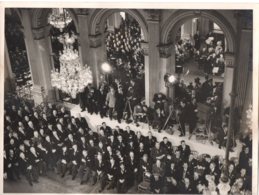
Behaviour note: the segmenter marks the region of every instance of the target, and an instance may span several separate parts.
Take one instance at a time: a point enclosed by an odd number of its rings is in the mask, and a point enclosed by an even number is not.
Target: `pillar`
[[[190,39],[192,32],[192,20],[190,19],[191,20],[187,20],[181,27],[181,39]]]
[[[7,92],[11,92],[15,90],[15,76],[13,72],[12,71],[10,60],[7,44],[5,39],[4,50],[4,91]]]
[[[34,41],[33,35],[32,31],[31,18],[32,17],[30,12],[29,9],[22,9],[21,13],[22,15],[22,23],[23,27],[25,44],[27,53],[27,56],[30,68],[31,76],[33,84],[32,94],[34,99],[34,102],[37,104],[41,104],[39,103],[43,102],[43,97],[41,89],[40,74],[36,65],[38,60],[38,56],[36,48]]]
[[[160,64],[159,51],[158,44],[159,46],[160,20],[160,11],[158,10],[147,10],[148,16],[147,23],[149,32],[148,43],[148,61],[146,55],[145,60],[145,89],[146,87],[145,96],[146,102],[149,106],[153,104],[152,100],[155,93],[159,92],[159,80]]]
[[[149,83],[151,79],[150,80],[149,61],[149,47],[148,43],[144,42],[141,43],[141,48],[143,49],[144,53],[144,61],[145,65],[144,63],[145,68],[144,66],[145,74],[145,101],[148,106],[150,106],[150,85]]]
[[[78,39],[79,43],[79,54],[83,65],[88,65],[89,67],[90,61],[90,47],[89,34],[89,30],[88,26],[89,22],[89,14],[87,9],[78,9],[80,10],[75,10],[77,11],[78,25],[78,31],[79,35]]]
[[[193,18],[195,19],[192,19],[192,35],[193,37],[195,33],[196,35],[197,29],[197,18]]]
[[[202,38],[204,39],[209,32],[209,19],[208,19],[204,17],[200,17],[199,20],[199,31]]]
[[[238,96],[237,95],[236,102],[236,106],[240,108],[242,110],[246,97],[246,93],[249,76],[249,64],[251,59],[249,58],[252,58],[250,54],[250,50],[252,49],[252,30],[250,29],[242,29],[240,35],[240,42],[238,56],[240,56],[237,62],[238,64],[237,77],[238,79],[236,84],[236,88]]]
[[[39,104],[45,100],[49,101],[53,101],[55,98],[53,90],[51,86],[50,79],[51,61],[49,49],[49,37],[44,38],[45,32],[45,27],[37,29],[32,30],[31,18],[31,14],[30,9],[22,9],[22,20],[24,35],[25,42],[27,53],[31,74],[33,85],[32,93],[34,100],[35,104]]]
[[[51,102],[55,101],[56,99],[55,95],[55,91],[51,84],[51,76],[52,62],[51,57],[52,59],[51,53],[49,49],[51,47],[50,44],[50,37],[48,36],[44,36],[45,30],[45,26],[44,28],[33,30],[34,38],[34,40],[38,54],[38,60],[37,64],[35,64],[40,72],[41,81],[41,85],[43,90],[43,94],[42,94],[46,101]]]
[[[168,90],[165,85],[164,78],[165,73],[174,74],[175,70],[175,58],[174,60],[175,52],[175,48],[173,43],[169,43],[171,44],[163,44],[159,45],[160,63],[159,82],[159,92],[161,92],[165,94],[168,94],[169,98],[173,99],[174,94],[172,89],[169,89],[169,91],[166,90]]]
[[[234,65],[234,54],[232,53],[225,53],[225,67],[224,78],[223,95],[223,105],[222,103],[223,109],[230,106],[230,95],[229,95],[231,92],[233,83]]]
[[[91,35],[89,36],[90,40],[90,55],[91,57],[90,62],[91,62],[89,66],[90,66],[93,74],[93,86],[98,87],[99,87],[99,81],[100,71],[101,71],[100,67],[102,63],[107,61],[106,58],[105,44],[103,43],[104,39],[104,37],[102,34],[99,34],[95,35]]]

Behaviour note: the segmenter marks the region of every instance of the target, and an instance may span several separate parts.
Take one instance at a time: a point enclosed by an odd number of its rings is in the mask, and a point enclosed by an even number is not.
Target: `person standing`
[[[115,106],[117,113],[117,119],[120,124],[121,122],[122,117],[123,119],[123,112],[124,108],[125,100],[123,92],[122,87],[120,87],[119,86],[117,95],[116,100],[116,108]]]
[[[106,97],[106,105],[108,106],[109,110],[109,117],[111,121],[112,119],[112,118],[114,110],[116,103],[116,96],[115,89],[111,87],[109,92],[108,93]]]

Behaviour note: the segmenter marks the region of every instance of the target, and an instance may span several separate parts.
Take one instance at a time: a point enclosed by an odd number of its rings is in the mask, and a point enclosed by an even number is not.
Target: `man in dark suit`
[[[106,165],[102,155],[98,154],[97,153],[97,158],[94,163],[94,171],[92,176],[94,184],[93,182],[93,186],[97,181],[101,181],[105,175],[107,170],[106,169]]]
[[[118,172],[117,173],[117,193],[126,193],[127,189],[127,171],[126,171],[124,163],[120,163],[120,167]]]
[[[228,128],[226,124],[225,123],[222,127],[222,128],[219,129],[218,137],[219,145],[220,150],[223,145],[225,147],[226,146],[227,136]]]
[[[186,103],[183,99],[182,101],[181,99],[179,109],[179,114],[178,114],[180,126],[181,132],[180,136],[185,136],[185,125],[187,121],[188,117],[188,111]]]
[[[82,153],[80,157],[80,163],[79,163],[80,165],[78,170],[78,174],[80,179],[80,184],[82,185],[83,183],[87,183],[90,177],[92,176],[93,172],[93,162],[90,158],[88,154],[88,151],[84,149],[83,148]]]
[[[84,129],[88,129],[89,127],[87,122],[85,118],[83,116],[82,118],[80,114],[78,114],[77,118],[74,120],[76,120],[76,124],[80,127]]]
[[[164,137],[162,142],[160,142],[160,147],[167,153],[165,154],[170,154],[172,150],[172,146],[171,142],[169,142],[167,137]]]
[[[68,164],[68,168],[70,172],[72,175],[72,180],[74,180],[78,172],[78,170],[80,162],[81,153],[78,148],[78,146],[75,142],[72,147],[72,151],[71,149],[69,155],[69,160],[70,162]]]
[[[153,136],[151,130],[150,132],[149,130],[148,135],[145,140],[145,144],[143,145],[145,145],[148,152],[152,151],[151,150],[155,145],[156,141],[156,137]]]
[[[34,184],[32,183],[33,181],[32,166],[29,161],[29,160],[22,151],[19,155],[19,168],[22,174],[24,174],[27,180],[31,186]]]
[[[183,140],[182,139],[181,144],[182,145],[178,146],[178,149],[180,152],[181,159],[185,162],[187,162],[189,158],[189,156],[191,152],[189,145],[186,145],[185,141]]]
[[[139,162],[137,158],[136,160],[136,158],[133,151],[132,151],[128,153],[130,154],[126,157],[125,165],[127,170],[128,176],[128,183],[129,187],[134,186],[137,181],[137,178],[139,170]]]
[[[121,122],[122,117],[123,119],[123,114],[125,102],[125,98],[123,92],[122,87],[120,87],[119,86],[117,95],[116,99],[116,102],[115,109],[117,112],[117,119],[120,124]]]
[[[58,173],[60,173],[62,178],[63,177],[64,177],[66,173],[67,169],[67,167],[69,160],[69,153],[66,145],[65,144],[62,148],[62,150],[61,150],[59,155],[59,159],[57,163],[57,169]]]
[[[99,189],[99,193],[103,191],[106,185],[108,185],[107,189],[110,190],[108,189],[113,189],[115,187],[117,179],[116,176],[117,176],[118,168],[117,162],[115,161],[114,157],[111,157],[109,161],[108,162],[106,169],[106,171],[104,177],[102,177],[100,191]]]

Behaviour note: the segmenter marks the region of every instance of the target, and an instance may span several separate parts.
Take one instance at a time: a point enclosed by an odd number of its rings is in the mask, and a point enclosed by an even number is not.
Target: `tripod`
[[[209,119],[209,120],[205,122],[205,128],[203,130],[203,134],[204,138],[206,134],[208,138],[208,139],[211,144],[214,144],[212,143],[211,132],[211,119]],[[196,133],[198,129],[199,128],[195,128],[193,132],[190,134],[189,139],[190,140],[193,134],[197,134]]]
[[[124,110],[124,119],[126,114],[128,115],[127,108],[129,108],[130,116],[131,117],[127,116],[128,120],[130,117],[133,121],[134,117],[133,119],[133,114],[131,104],[129,98],[126,102]]]
[[[172,105],[170,106],[169,107],[169,111],[170,111],[168,116],[163,126],[162,130],[165,130],[166,126],[167,126],[169,121],[171,118],[175,119],[179,126],[181,131],[181,134],[183,134],[182,129],[181,123],[180,123],[178,118],[175,113],[175,111],[173,107],[173,105]]]

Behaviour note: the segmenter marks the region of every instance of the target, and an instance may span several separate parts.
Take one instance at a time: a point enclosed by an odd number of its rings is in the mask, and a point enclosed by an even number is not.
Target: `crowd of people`
[[[106,40],[106,44],[107,56],[108,60],[111,64],[118,72],[125,71],[127,77],[133,79],[140,78],[144,78],[144,56],[143,51],[141,48],[141,29],[137,21],[133,20],[126,19],[122,19],[119,28],[114,28],[114,32],[109,32]]]
[[[207,154],[199,154],[183,141],[178,147],[165,136],[160,142],[149,130],[148,136],[143,136],[140,131],[135,132],[128,125],[124,130],[117,126],[113,129],[103,122],[97,130],[90,128],[86,119],[80,116],[72,116],[69,110],[50,103],[40,107],[36,107],[25,103],[18,98],[9,98],[5,101],[4,122],[4,178],[10,180],[21,180],[23,174],[31,186],[41,182],[39,178],[53,171],[61,178],[65,177],[73,180],[79,178],[80,185],[88,184],[92,186],[99,184],[98,190],[99,194],[106,189],[114,189],[118,193],[126,193],[129,188],[138,186],[139,190],[146,193],[158,193],[207,194],[243,194],[251,191],[252,166],[251,155],[252,140],[250,135],[243,139],[243,149],[238,158],[230,159],[229,165],[221,156],[211,156]]]
[[[175,46],[176,52],[176,64],[182,65],[187,62],[191,59],[193,59],[198,63],[198,67],[199,69],[203,69],[204,73],[212,75],[222,75],[224,72],[225,61],[224,56],[224,47],[222,41],[223,40],[217,40],[215,35],[211,32],[203,39],[202,40],[198,30],[194,36],[193,36],[192,40],[188,39],[184,40],[180,39]]]
[[[12,70],[15,76],[15,80],[17,88],[17,91],[21,91],[21,96],[25,96],[22,93],[27,90],[27,91],[31,89],[32,85],[32,81],[31,76],[25,45],[23,33],[21,30],[21,27],[16,19],[11,16],[8,16],[6,20],[5,37],[6,37],[7,47],[8,49],[10,62]]]

